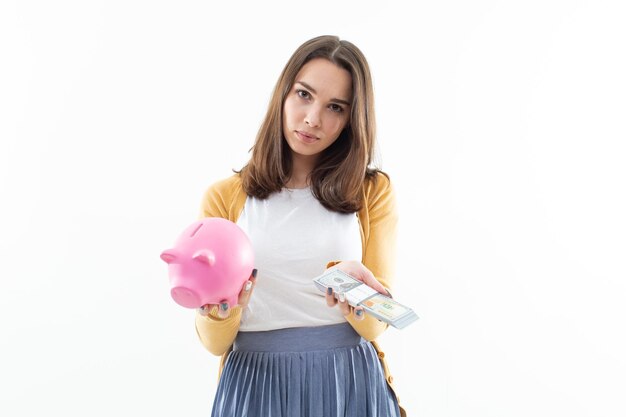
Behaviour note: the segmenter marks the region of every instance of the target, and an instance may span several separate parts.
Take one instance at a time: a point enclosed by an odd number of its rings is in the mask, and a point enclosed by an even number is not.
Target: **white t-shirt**
[[[326,305],[325,295],[317,289],[312,280],[324,272],[327,262],[334,260],[362,260],[362,244],[357,214],[343,214],[327,210],[313,195],[310,188],[299,189],[284,189],[279,193],[272,193],[265,201],[249,196],[237,223],[247,234],[252,243],[255,255],[255,267],[258,271],[256,285],[249,302],[242,316],[240,331],[263,331],[283,328],[317,326],[340,323],[346,321],[338,307],[331,308]]]

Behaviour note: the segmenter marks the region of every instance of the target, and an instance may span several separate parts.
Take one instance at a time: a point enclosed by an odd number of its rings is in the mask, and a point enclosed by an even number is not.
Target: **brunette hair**
[[[335,142],[321,153],[316,165],[310,174],[311,187],[313,194],[323,206],[330,210],[343,213],[352,213],[362,208],[362,186],[367,177],[375,180],[378,169],[371,168],[375,142],[375,127],[373,88],[369,66],[362,52],[353,44],[334,36],[321,36],[309,40],[300,46],[292,55],[282,72],[274,89],[265,118],[258,132],[252,151],[252,156],[246,165],[238,172],[241,176],[243,188],[247,195],[263,199],[282,189],[290,177],[292,168],[291,150],[284,137],[282,126],[283,108],[286,97],[292,88],[298,73],[305,64],[315,58],[323,58],[348,71],[352,79],[352,101],[349,121]]]

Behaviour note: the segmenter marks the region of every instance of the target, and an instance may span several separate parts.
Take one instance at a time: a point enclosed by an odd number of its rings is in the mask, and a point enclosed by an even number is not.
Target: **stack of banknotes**
[[[323,274],[313,279],[313,281],[319,290],[325,293],[328,288],[332,288],[335,298],[341,299],[345,297],[349,305],[353,307],[362,307],[366,313],[371,315],[384,322],[396,328],[401,329],[407,326],[419,318],[412,309],[400,303],[385,295],[379,293],[375,290],[344,272],[336,269],[332,269],[327,271]]]

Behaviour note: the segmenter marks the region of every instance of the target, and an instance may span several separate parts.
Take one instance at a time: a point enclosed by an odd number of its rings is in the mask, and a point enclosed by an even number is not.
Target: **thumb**
[[[380,293],[386,295],[388,294],[388,292],[384,286],[378,281],[370,271],[366,271],[369,273],[364,274],[363,278],[363,282],[370,287]]]

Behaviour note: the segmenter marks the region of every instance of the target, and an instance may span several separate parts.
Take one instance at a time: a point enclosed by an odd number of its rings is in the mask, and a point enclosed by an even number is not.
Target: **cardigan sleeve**
[[[218,356],[223,354],[228,351],[234,340],[239,330],[242,311],[241,307],[233,307],[230,312],[228,318],[220,318],[217,314],[217,307],[214,307],[206,317],[196,312],[195,325],[196,331],[201,342],[206,349],[213,354]],[[199,217],[221,217],[233,221],[235,220],[229,217],[229,210],[233,196],[232,178],[214,184],[207,189],[203,196]]]
[[[238,306],[231,309],[229,317],[222,319],[217,316],[217,307],[214,307],[207,317],[196,313],[195,323],[196,331],[201,342],[206,349],[211,353],[217,356],[222,355],[227,352],[233,343],[239,329],[242,312],[242,308]]]
[[[373,274],[380,283],[391,292],[395,271],[397,226],[398,218],[395,193],[394,189],[388,177],[382,173],[378,173],[376,181],[370,182],[366,190],[366,209],[362,209],[360,213],[360,221],[365,223],[362,227],[365,240],[362,262]],[[375,339],[387,329],[388,325],[372,316],[366,314],[364,320],[357,320],[351,315],[347,316],[348,321],[363,338],[370,341]]]

